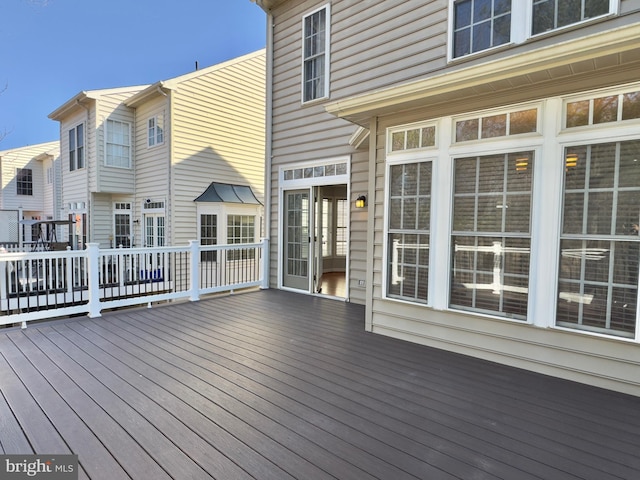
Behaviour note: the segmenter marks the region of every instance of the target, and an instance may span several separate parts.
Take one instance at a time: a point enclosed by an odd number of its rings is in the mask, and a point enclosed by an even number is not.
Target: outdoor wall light
[[[364,208],[366,205],[366,196],[362,195],[360,195],[356,200],[355,204],[356,208]]]

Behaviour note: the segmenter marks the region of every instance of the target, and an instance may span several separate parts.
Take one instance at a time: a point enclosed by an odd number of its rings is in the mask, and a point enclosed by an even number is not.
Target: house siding
[[[235,184],[250,185],[260,201],[264,200],[264,79],[265,73],[264,52],[247,55],[211,71],[180,82],[178,88],[172,91],[171,118],[172,161],[171,166],[171,207],[172,241],[176,244],[185,244],[190,240],[198,238],[195,198],[206,189],[212,181]]]
[[[640,0],[622,0],[618,15],[529,39],[521,44],[507,46],[448,62],[447,58],[449,1],[365,1],[285,1],[273,9],[273,69],[272,170],[268,174],[271,187],[271,284],[276,286],[279,264],[279,168],[289,163],[348,155],[351,159],[350,189],[352,197],[367,192],[367,212],[351,210],[350,239],[350,300],[367,305],[366,328],[370,331],[569,379],[640,395],[640,381],[637,376],[640,354],[638,343],[551,327],[547,328],[498,318],[385,298],[385,238],[386,131],[388,127],[433,119],[450,119],[454,115],[537,100],[543,102],[553,97],[548,114],[560,118],[559,106],[563,95],[637,81],[637,60],[623,54],[606,59],[609,63],[587,60],[572,65],[555,63],[543,71],[452,91],[420,106],[394,104],[391,99],[376,112],[352,116],[357,123],[371,130],[369,152],[364,145],[358,151],[348,144],[356,126],[343,119],[342,101],[383,91],[387,88],[457,72],[496,61],[496,68],[508,68],[510,60],[527,53],[631,25],[639,21]],[[301,24],[303,15],[327,3],[331,3],[330,99],[304,105],[300,104],[301,56]],[[448,254],[438,260],[441,268],[447,264]],[[336,117],[325,111],[327,103]]]

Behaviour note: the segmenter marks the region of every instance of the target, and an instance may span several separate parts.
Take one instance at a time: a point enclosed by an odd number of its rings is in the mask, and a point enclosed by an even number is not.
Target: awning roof
[[[223,203],[235,203],[261,205],[261,203],[254,194],[250,186],[229,184],[216,182],[212,182],[202,194],[193,201],[198,202]]]

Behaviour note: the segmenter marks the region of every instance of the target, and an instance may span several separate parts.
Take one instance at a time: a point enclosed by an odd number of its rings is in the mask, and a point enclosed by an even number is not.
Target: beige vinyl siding
[[[88,178],[89,163],[88,161],[90,153],[95,151],[95,135],[90,133],[90,126],[91,122],[88,121],[88,114],[85,110],[81,109],[74,114],[63,121],[60,128],[61,134],[60,146],[62,166],[62,209],[68,209],[69,202],[88,202]],[[85,168],[79,169],[72,171],[69,170],[69,130],[75,127],[81,123],[84,123],[85,146],[84,154],[85,164]],[[92,148],[88,147],[91,139]],[[95,118],[92,114],[90,117]]]
[[[101,248],[110,248],[109,235],[113,233],[112,208],[112,204],[111,195],[105,194],[92,194],[91,211],[89,222],[90,227],[89,236],[89,241],[99,243]]]
[[[265,72],[264,53],[246,56],[242,59],[182,81],[172,93],[171,118],[172,163],[171,182],[172,199],[171,206],[172,241],[178,245],[197,238],[196,205],[193,201],[213,181],[236,184],[250,185],[258,198],[262,201],[264,188],[264,78]]]
[[[123,104],[126,99],[139,91],[139,89],[101,95],[96,103],[98,123],[96,131],[97,145],[95,152],[95,170],[91,169],[91,191],[96,192],[123,193],[132,192],[135,184],[135,178],[133,174],[133,166],[135,162],[135,157],[133,141],[135,137],[135,127],[134,123],[135,115],[134,110]],[[113,120],[121,122],[126,122],[130,125],[131,143],[131,168],[125,168],[106,166],[106,126],[107,120]]]

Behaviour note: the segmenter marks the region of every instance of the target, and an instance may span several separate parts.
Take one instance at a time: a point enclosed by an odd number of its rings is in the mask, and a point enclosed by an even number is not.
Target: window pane
[[[618,104],[618,97],[616,94],[615,96],[611,96],[594,99],[593,120],[594,124],[613,122],[617,120]]]
[[[559,27],[579,22],[581,19],[581,0],[563,0],[557,2],[557,27]]]
[[[490,116],[482,118],[482,138],[487,138],[504,136],[506,135],[507,117],[506,113],[500,115]]]
[[[426,128],[422,128],[422,137],[421,146],[424,147],[435,146],[435,127],[424,127]]]
[[[587,234],[602,234],[607,235],[612,233],[611,230],[613,199],[613,192],[592,192],[589,194],[587,220]]]
[[[473,29],[472,50],[473,52],[477,52],[488,48],[492,45],[491,42],[491,21],[487,21],[480,24],[475,25]]]
[[[629,141],[621,143],[620,148],[620,163],[619,186],[622,187],[635,187],[640,185],[640,141],[636,140],[637,141]]]
[[[455,28],[458,29],[471,25],[471,14],[472,0],[467,0],[455,3]]]
[[[581,146],[579,147],[570,147],[565,150],[565,188],[568,190],[581,189],[585,188],[587,165],[587,146]]]
[[[402,132],[394,132],[392,135],[392,151],[396,151],[403,150],[405,149],[404,142],[405,137],[405,133],[404,131]]]
[[[618,192],[616,218],[616,229],[615,234],[620,235],[638,235],[640,222],[640,191],[623,191],[625,192]]]
[[[480,157],[478,179],[478,192],[502,192],[504,189],[505,180],[504,175],[505,162],[503,154],[500,156],[492,156]]]
[[[420,130],[418,129],[407,130],[407,149],[412,149],[419,148],[420,146]]]
[[[589,107],[590,103],[587,99],[583,101],[580,101],[567,103],[566,126],[568,128],[589,125]]]
[[[471,28],[467,28],[462,30],[458,31],[454,34],[454,56],[455,58],[463,56],[471,53],[471,49],[470,45],[471,41]]]
[[[585,18],[590,18],[598,16],[603,15],[609,12],[609,0],[585,0]]]
[[[478,133],[479,119],[470,119],[456,122],[456,142],[459,142],[478,139]]]
[[[454,197],[454,206],[453,229],[456,232],[467,232],[475,230],[475,220],[476,198],[467,196],[461,197]]]
[[[615,166],[616,144],[610,143],[606,144],[595,145],[591,147],[591,152],[589,178],[589,188],[610,188],[614,186]]]
[[[533,8],[533,22],[532,31],[533,35],[554,29],[555,21],[554,22],[555,14],[555,0],[543,0],[541,1],[535,1]]]
[[[456,159],[454,164],[455,182],[455,191],[459,194],[475,192],[476,190],[476,172],[477,158],[462,158],[460,159]]]
[[[623,95],[622,120],[626,120],[640,118],[640,92],[631,92]]]
[[[584,193],[566,193],[564,198],[563,219],[564,217],[563,226],[563,234],[578,234],[583,233],[584,205]]]
[[[509,127],[509,134],[511,135],[535,132],[537,131],[537,109],[531,109],[511,113],[509,119],[510,124]]]

